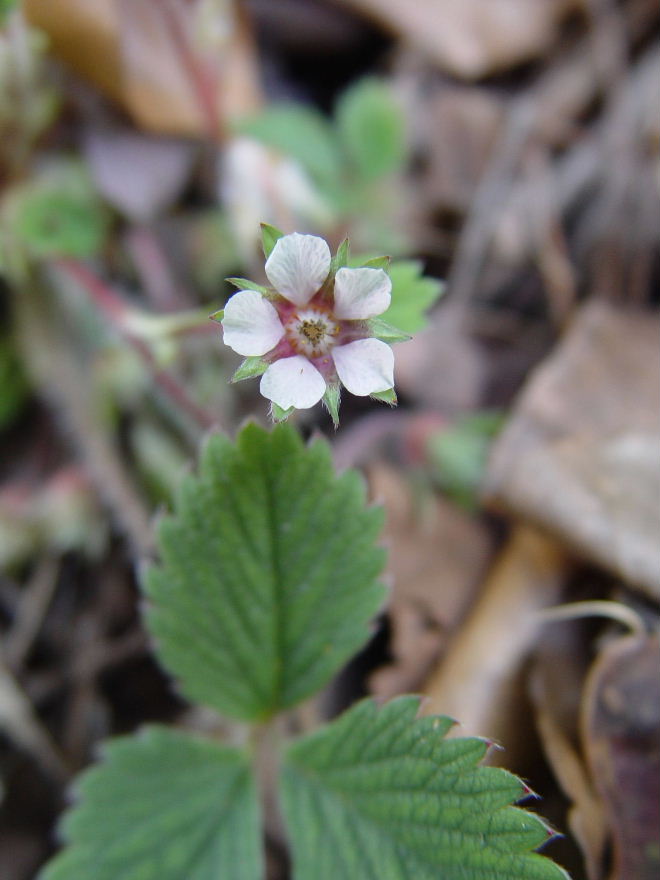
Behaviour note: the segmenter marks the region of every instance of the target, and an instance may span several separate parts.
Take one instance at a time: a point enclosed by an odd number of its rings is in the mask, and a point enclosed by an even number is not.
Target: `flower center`
[[[308,309],[294,313],[285,328],[292,347],[298,352],[308,357],[319,357],[328,352],[335,342],[335,338],[339,332],[339,326],[327,313],[314,309]]]

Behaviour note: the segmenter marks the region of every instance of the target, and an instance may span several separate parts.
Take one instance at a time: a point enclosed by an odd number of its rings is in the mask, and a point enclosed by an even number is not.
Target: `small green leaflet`
[[[360,179],[370,181],[399,170],[403,164],[406,152],[404,116],[391,91],[384,83],[374,78],[365,78],[349,89],[339,98],[336,110],[337,125],[342,144]]]
[[[61,830],[68,846],[45,867],[38,880],[217,880],[222,876],[236,880],[261,880],[263,873],[260,819],[256,790],[246,756],[238,750],[204,741],[156,725],[142,731],[140,735],[112,740],[104,746],[104,762],[83,774],[77,786],[80,803],[65,816]]]
[[[341,392],[339,383],[333,383],[326,386],[326,390],[323,396],[323,402],[327,409],[332,419],[334,428],[337,428],[339,424],[339,411]]]
[[[371,318],[368,323],[369,325],[370,335],[385,342],[392,343],[407,341],[411,339],[410,335],[387,323],[379,318]]]
[[[294,880],[333,880],[337,878],[379,880],[568,880],[564,871],[548,859],[532,851],[553,836],[541,819],[511,804],[526,793],[519,779],[502,769],[477,766],[488,746],[480,739],[444,739],[453,722],[445,718],[415,718],[420,703],[417,697],[400,697],[379,709],[372,700],[361,702],[331,724],[289,746],[282,773],[282,803],[293,855]]]
[[[184,479],[174,515],[163,519],[157,532],[162,563],[150,570],[146,576],[147,622],[163,664],[176,676],[185,695],[224,714],[246,720],[262,719],[292,706],[319,690],[369,637],[368,625],[383,600],[383,589],[376,580],[384,564],[384,552],[375,545],[382,523],[382,511],[366,507],[364,483],[355,471],[335,476],[327,443],[318,440],[306,447],[293,427],[278,424],[271,434],[251,423],[240,432],[235,445],[222,435],[211,436],[202,457],[199,476]]]
[[[269,107],[257,116],[240,121],[234,125],[235,129],[296,160],[306,171],[315,183],[331,193],[341,184],[341,156],[335,133],[330,123],[315,109],[297,104],[285,104]]]
[[[369,396],[372,398],[386,403],[393,407],[397,405],[398,399],[394,388],[379,392],[374,392]]]
[[[284,236],[283,232],[275,227],[265,223],[261,223],[262,241],[262,245],[265,257],[268,258],[272,252],[278,240]]]

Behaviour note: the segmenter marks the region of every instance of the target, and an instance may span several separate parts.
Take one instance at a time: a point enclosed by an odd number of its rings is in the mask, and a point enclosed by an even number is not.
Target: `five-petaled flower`
[[[261,393],[284,411],[312,407],[323,398],[328,401],[327,391],[339,388],[339,381],[354,395],[363,396],[393,390],[393,351],[387,343],[374,337],[371,320],[388,309],[391,298],[391,281],[384,269],[370,267],[352,268],[342,267],[331,273],[331,254],[327,243],[319,237],[294,233],[277,239],[264,269],[272,289],[243,289],[232,296],[226,304],[222,321],[225,343],[240,355],[261,359],[263,370],[260,387]]]

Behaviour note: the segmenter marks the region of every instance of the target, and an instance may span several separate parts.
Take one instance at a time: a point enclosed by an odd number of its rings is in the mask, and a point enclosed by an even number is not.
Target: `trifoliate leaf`
[[[300,163],[314,181],[325,189],[332,191],[338,186],[340,178],[340,156],[334,131],[328,121],[317,111],[311,108],[290,104],[284,104],[279,106],[272,106],[258,116],[239,122],[235,127],[239,132],[250,136]]]
[[[263,876],[259,811],[255,788],[246,758],[240,751],[154,726],[135,737],[125,737],[106,743],[104,762],[83,774],[77,788],[81,803],[66,815],[61,829],[68,847],[53,859],[42,872],[38,880],[196,880],[218,880],[221,876],[237,880],[260,880]]]
[[[259,356],[252,356],[246,358],[232,376],[231,382],[235,383],[243,380],[260,376],[267,370],[269,363]]]
[[[254,290],[263,294],[263,295],[273,293],[268,287],[258,284],[248,279],[236,277],[229,277],[225,280],[234,286],[239,290]],[[282,237],[281,232],[279,237]],[[274,229],[272,226],[270,229]]]
[[[379,709],[371,699],[358,704],[333,723],[293,744],[288,750],[282,774],[283,807],[292,848],[295,880],[350,878],[365,880],[534,880],[567,880],[564,871],[542,855],[530,852],[553,836],[539,817],[510,805],[527,792],[520,780],[502,769],[477,766],[488,745],[480,739],[444,739],[453,722],[445,718],[416,718],[419,698],[402,696]]]
[[[373,318],[368,320],[369,330],[369,335],[376,338],[391,344],[410,340],[411,336],[379,318]]]
[[[372,398],[386,403],[392,406],[397,406],[398,400],[395,390],[392,388],[384,391],[378,392],[374,392],[369,396]]]
[[[391,264],[389,272],[392,283],[392,299],[390,307],[381,315],[382,319],[407,333],[413,334],[422,329],[427,323],[424,313],[440,296],[444,290],[444,286],[439,280],[424,276],[422,264],[415,260],[396,260]]]
[[[388,86],[376,79],[366,78],[350,88],[341,96],[336,109],[336,118],[342,143],[357,172],[362,179],[370,181],[398,170],[402,165],[405,155],[405,119]]]
[[[279,424],[270,434],[252,423],[240,432],[235,445],[223,436],[212,436],[203,453],[199,475],[184,479],[175,514],[161,521],[158,538],[162,563],[147,573],[146,588],[150,601],[146,619],[164,665],[177,676],[184,694],[225,714],[247,720],[263,718],[294,705],[318,690],[368,638],[368,623],[384,597],[382,587],[375,581],[383,566],[383,551],[374,545],[382,523],[381,510],[366,508],[364,484],[354,471],[335,476],[327,443],[318,440],[306,448],[294,428]]]
[[[275,227],[265,223],[261,223],[262,241],[262,245],[265,257],[268,259],[277,241],[284,236],[283,232]]]

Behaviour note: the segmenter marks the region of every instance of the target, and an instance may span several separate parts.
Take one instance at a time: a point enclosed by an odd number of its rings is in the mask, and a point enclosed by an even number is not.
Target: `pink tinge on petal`
[[[244,290],[233,295],[226,304],[222,321],[224,343],[238,353],[245,356],[260,356],[271,350],[280,340],[284,334],[284,329],[275,309],[258,291]]]
[[[269,367],[261,378],[260,389],[263,396],[277,404],[284,409],[292,407],[303,409],[310,408],[320,401],[326,389],[326,384],[321,374],[305,357],[299,355],[276,361]]]
[[[307,304],[313,295],[319,290],[326,278],[330,269],[331,255],[328,245],[324,240],[316,236],[295,233],[281,237],[276,243],[265,265],[265,272],[270,282],[280,294],[299,306]]]
[[[336,317],[346,320],[364,320],[381,314],[390,306],[392,285],[390,278],[382,269],[364,268],[344,268],[338,270],[335,277],[335,288],[334,292],[335,302],[334,313]]]
[[[377,339],[370,338],[355,341],[333,349],[332,354],[339,379],[348,391],[358,396],[364,396],[381,391],[385,391],[393,387],[394,383],[393,375],[394,357],[392,350],[387,344]]]

